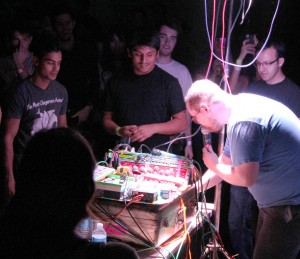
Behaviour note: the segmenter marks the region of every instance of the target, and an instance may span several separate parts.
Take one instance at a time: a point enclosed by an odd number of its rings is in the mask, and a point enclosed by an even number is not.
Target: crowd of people
[[[282,68],[285,61],[285,45],[280,41],[270,39],[266,42],[254,36],[253,40],[245,39],[242,43],[239,54],[231,67],[228,81],[231,94],[223,86],[227,81],[222,60],[213,58],[209,74],[205,63],[191,74],[188,66],[174,59],[173,54],[182,33],[182,22],[173,15],[166,15],[153,26],[148,23],[131,25],[113,24],[104,37],[96,37],[83,21],[84,17],[75,17],[70,8],[64,4],[59,4],[49,10],[41,25],[36,28],[30,22],[17,19],[13,21],[7,32],[7,55],[0,58],[0,90],[1,178],[1,195],[0,240],[7,257],[21,256],[18,251],[24,251],[23,255],[42,257],[45,250],[53,249],[54,258],[80,258],[81,253],[87,253],[86,258],[102,253],[109,253],[115,245],[97,248],[80,241],[73,234],[74,227],[86,214],[86,206],[93,195],[92,172],[96,160],[103,159],[106,151],[124,141],[138,152],[150,153],[156,148],[193,159],[199,163],[202,171],[208,170],[203,177],[203,186],[210,188],[222,180],[230,183],[230,203],[228,221],[231,247],[241,259],[258,258],[295,258],[299,250],[300,238],[297,214],[300,202],[296,186],[300,178],[296,176],[298,165],[297,155],[300,138],[294,129],[299,128],[300,106],[300,88],[284,74]],[[81,169],[86,175],[75,175],[76,179],[81,179],[80,194],[74,190],[56,188],[57,180],[67,185],[67,177]],[[193,133],[199,128],[198,123],[212,132],[212,146],[203,147],[201,132],[192,137]],[[217,158],[218,131],[227,124],[227,135],[224,150]],[[123,258],[137,258],[136,253],[126,246],[120,246],[129,257]],[[38,180],[47,181],[49,192],[43,197],[44,191],[38,185]],[[278,223],[271,218],[276,215],[284,215],[284,223]],[[247,68],[239,67],[255,57],[254,65]],[[60,205],[62,210],[42,211],[46,201],[50,210]],[[41,228],[45,228],[50,237],[37,235]],[[216,43],[215,55],[221,57],[220,45]],[[59,232],[62,243],[53,242]],[[28,222],[27,228],[19,226],[24,219]],[[36,239],[20,239],[24,235],[28,238],[32,234]],[[32,248],[38,245],[40,249],[32,253]],[[292,163],[292,169],[282,168]],[[74,245],[79,249],[70,253]],[[86,159],[85,164],[81,158],[85,153]],[[280,232],[286,240],[281,242]],[[79,198],[73,205],[74,196]],[[54,171],[58,178],[52,177]]]

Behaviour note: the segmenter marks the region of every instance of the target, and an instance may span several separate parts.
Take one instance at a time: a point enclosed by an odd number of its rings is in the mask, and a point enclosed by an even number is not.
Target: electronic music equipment
[[[119,155],[119,161],[120,165],[125,166],[132,167],[132,174],[142,175],[145,180],[151,180],[161,182],[172,183],[179,187],[183,186],[188,184],[190,179],[191,171],[193,165],[191,160],[182,156],[178,156],[170,153],[165,152],[161,152],[157,155],[143,153],[121,152]]]
[[[183,228],[183,223],[186,217],[192,217],[195,213],[197,198],[195,185],[191,185],[191,177],[195,168],[192,161],[187,158],[158,150],[154,150],[151,154],[130,152],[127,150],[118,150],[109,156],[119,162],[114,174],[109,174],[106,178],[96,182],[96,197],[94,200],[95,208],[98,208],[94,212],[100,220],[104,223],[108,236],[140,244],[141,240],[146,236],[149,241],[155,245],[159,245]],[[129,231],[142,239],[133,239],[128,235],[123,233]]]

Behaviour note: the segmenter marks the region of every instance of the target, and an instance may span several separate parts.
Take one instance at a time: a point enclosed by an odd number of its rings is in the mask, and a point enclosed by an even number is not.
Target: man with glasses
[[[300,90],[299,86],[286,77],[282,70],[285,60],[285,48],[284,43],[270,40],[265,46],[259,55],[256,61],[255,65],[260,76],[261,80],[254,83],[249,86],[248,93],[258,94],[270,98],[274,99],[282,103],[292,110],[296,114],[299,119],[300,115]],[[264,41],[261,41],[257,46],[258,51],[262,48]]]
[[[214,83],[208,80],[198,80],[191,86],[186,97],[186,108],[195,121],[211,132],[218,132],[227,124],[227,137],[223,152],[219,158],[210,145],[206,145],[202,150],[204,162],[209,169],[202,177],[203,190],[216,184],[223,180],[233,185],[247,187],[260,207],[256,235],[256,240],[254,252],[251,258],[255,259],[266,258],[296,258],[300,249],[300,179],[299,175],[300,167],[300,122],[293,112],[281,103],[262,96],[245,93],[233,95],[227,93]]]
[[[261,80],[253,82],[248,88],[246,92],[264,96],[275,100],[282,103],[294,112],[299,119],[300,115],[300,87],[286,77],[282,70],[282,67],[285,61],[285,47],[283,43],[272,40],[269,40],[262,50],[261,49],[266,41],[262,41],[256,46],[257,52],[261,50],[261,51],[256,61],[255,66],[259,75]],[[243,259],[251,258],[253,249],[253,241],[255,234],[255,225],[257,214],[256,202],[246,187],[234,186],[233,184],[230,189],[230,206],[229,210],[228,221],[231,243],[234,249],[240,256]]]

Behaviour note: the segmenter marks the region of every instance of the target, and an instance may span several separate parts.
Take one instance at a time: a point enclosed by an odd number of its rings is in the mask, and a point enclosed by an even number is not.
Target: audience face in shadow
[[[71,37],[73,37],[73,31],[75,26],[75,22],[69,14],[62,14],[55,17],[55,22],[54,26],[62,42],[70,40]]]
[[[40,252],[40,250],[52,247],[55,251],[63,246],[67,247],[75,238],[73,230],[78,222],[83,218],[87,216],[86,207],[94,192],[93,172],[95,165],[94,157],[90,147],[85,139],[77,132],[68,128],[58,128],[45,131],[41,131],[35,134],[30,140],[25,148],[19,168],[15,195],[5,209],[4,214],[0,219],[1,223],[0,238],[0,250],[5,249],[1,246],[6,244],[5,248],[13,255],[17,252],[17,247],[25,255],[33,255]]]
[[[95,159],[91,148],[86,139],[73,129],[67,128],[56,128],[45,131],[40,131],[32,137],[25,148],[19,169],[15,195],[5,209],[3,214],[0,218],[0,244],[1,258],[103,258],[124,258],[138,258],[134,249],[125,244],[117,242],[111,242],[107,244],[91,243],[77,237],[74,233],[74,228],[81,219],[88,216],[86,207],[93,196],[94,190],[93,173],[95,166]]]
[[[61,218],[67,219],[75,223],[86,215],[85,206],[92,196],[94,190],[93,173],[95,162],[91,148],[85,139],[78,132],[65,128],[60,128],[47,131],[41,131],[34,135],[24,151],[23,158],[20,163],[18,175],[19,177],[16,188],[16,200],[22,200],[32,206],[31,212],[38,212],[47,215],[51,214],[51,218],[58,220]]]

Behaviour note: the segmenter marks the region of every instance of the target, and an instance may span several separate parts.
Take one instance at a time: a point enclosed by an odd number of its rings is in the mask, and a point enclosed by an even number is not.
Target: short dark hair
[[[78,132],[70,128],[55,128],[48,130],[43,130],[36,133],[29,141],[25,149],[21,160],[16,178],[16,198],[20,199],[36,210],[40,210],[41,214],[56,217],[74,217],[74,222],[86,216],[86,205],[93,195],[94,190],[93,173],[96,163],[92,150],[86,139]]]
[[[182,24],[180,20],[176,17],[172,15],[171,17],[170,15],[165,18],[166,19],[161,20],[160,24],[159,29],[164,25],[169,27],[177,32],[177,36],[181,35],[182,33]]]
[[[60,43],[58,37],[54,31],[50,30],[45,30],[43,31],[42,31],[34,38],[30,47],[31,51],[32,51],[34,56],[39,57],[37,58],[42,59],[50,52],[57,52],[61,51]]]
[[[153,29],[149,29],[145,28],[146,29],[140,29],[132,34],[132,38],[131,36],[128,41],[127,48],[131,51],[140,46],[146,46],[154,48],[158,51],[160,47],[160,39],[159,35],[157,31]]]
[[[49,16],[50,21],[53,27],[55,24],[55,18],[60,15],[66,14],[70,15],[70,17],[74,20],[75,20],[75,16],[74,16],[73,12],[68,4],[63,2],[58,2],[53,5],[48,14]]]
[[[277,58],[280,58],[285,57],[286,52],[286,48],[284,42],[281,40],[276,39],[274,38],[270,38],[264,47],[264,49],[273,47],[276,51],[277,55]],[[261,40],[256,47],[257,51],[261,50],[265,42],[265,40]]]
[[[31,23],[25,20],[21,19],[15,19],[10,26],[9,30],[10,36],[12,39],[14,34],[17,31],[22,34],[25,34],[29,36],[33,36],[33,27]]]

